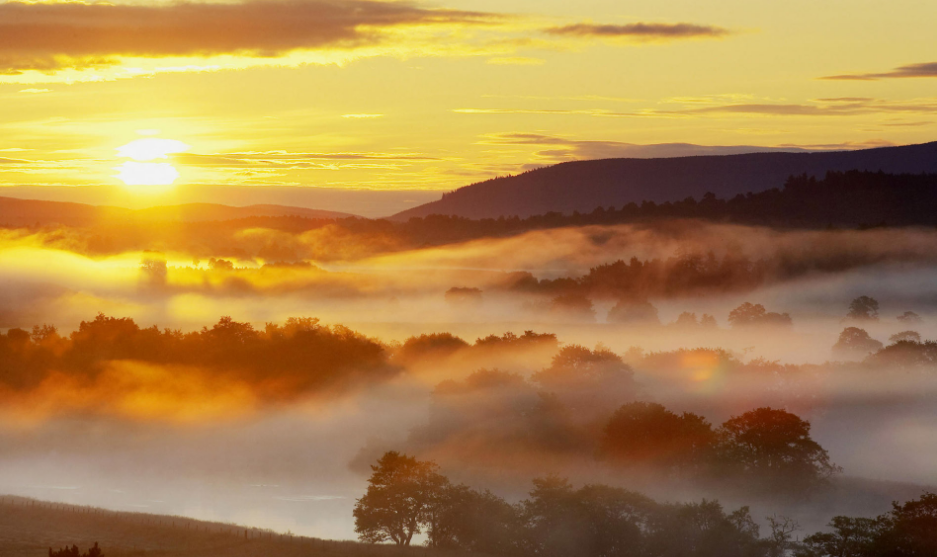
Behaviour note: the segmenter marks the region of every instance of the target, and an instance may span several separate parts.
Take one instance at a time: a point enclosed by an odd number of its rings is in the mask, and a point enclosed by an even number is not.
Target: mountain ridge
[[[573,161],[533,170],[514,176],[496,178],[463,187],[443,195],[442,199],[394,214],[389,219],[398,221],[435,214],[472,218],[525,217],[552,212],[566,213],[589,212],[598,207],[623,206],[630,203],[675,201],[712,192],[722,198],[781,187],[789,176],[805,174],[821,177],[828,171],[863,170],[903,173],[937,172],[937,141],[916,145],[827,152],[774,152],[658,158],[623,158]]]

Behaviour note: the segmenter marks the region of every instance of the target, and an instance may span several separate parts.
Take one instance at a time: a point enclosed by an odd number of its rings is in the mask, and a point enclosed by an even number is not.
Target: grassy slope
[[[180,517],[140,513],[108,511],[103,509],[44,502],[20,497],[2,496],[0,500],[0,554],[4,557],[44,557],[50,547],[57,549],[66,545],[76,544],[84,552],[97,541],[107,557],[287,557],[335,555],[385,557],[453,557],[453,553],[428,550],[422,547],[402,548],[383,545],[375,546],[351,542],[341,542],[278,534],[273,532],[230,524],[201,521]]]

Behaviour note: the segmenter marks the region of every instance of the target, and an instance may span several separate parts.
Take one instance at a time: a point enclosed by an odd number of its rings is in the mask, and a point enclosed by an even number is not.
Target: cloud
[[[550,35],[581,37],[613,38],[624,38],[641,41],[664,41],[695,38],[721,38],[732,33],[727,29],[714,26],[685,23],[668,24],[664,23],[646,23],[640,22],[621,25],[581,23],[549,28],[544,31]]]
[[[845,74],[826,76],[819,78],[825,80],[869,81],[891,78],[916,78],[937,77],[937,62],[931,62],[929,63],[920,63],[901,66],[890,71],[878,73],[867,73]]]
[[[838,98],[834,99],[821,99],[816,103],[739,103],[667,112],[671,114],[694,115],[711,113],[781,116],[847,116],[882,113],[928,113],[937,112],[937,102],[933,99],[923,99],[907,102],[860,98]]]
[[[487,64],[498,65],[543,65],[546,61],[538,58],[524,57],[495,57],[487,60]]]
[[[762,152],[797,152],[807,150],[798,146],[765,147],[761,146],[707,146],[682,143],[648,144],[644,145],[617,141],[597,140],[579,140],[556,136],[532,133],[502,133],[488,135],[479,143],[493,145],[523,145],[548,146],[552,148],[536,152],[536,156],[550,162],[559,162],[573,160],[614,158],[657,158],[714,155],[723,155]]]
[[[714,97],[664,99],[663,103],[678,103],[685,106],[673,109],[644,108],[626,112],[595,108],[570,109],[564,108],[460,108],[453,111],[460,114],[493,115],[529,114],[538,115],[576,115],[611,118],[677,118],[717,114],[734,114],[780,116],[849,116],[882,113],[928,113],[937,112],[937,99],[928,98],[899,101],[859,97],[831,98],[799,103],[755,102],[731,101],[740,96],[722,95]]]
[[[342,168],[394,168],[419,163],[435,162],[441,160],[421,153],[387,153],[365,152],[325,153],[293,153],[280,151],[270,152],[240,152],[209,154],[183,153],[172,155],[173,160],[182,164],[198,167],[233,168],[249,168],[253,169],[268,168],[283,170],[319,169],[334,170]]]
[[[346,114],[342,115],[342,118],[349,119],[372,119],[381,118],[385,115],[377,113],[353,113],[351,114]]]
[[[500,16],[478,12],[426,8],[410,3],[369,0],[253,0],[242,3],[203,3],[185,2],[160,5],[131,5],[68,3],[0,3],[0,73],[18,74],[28,70],[51,72],[65,68],[78,69],[116,64],[119,57],[170,57],[236,55],[266,58],[275,57],[297,50],[347,50],[384,44],[388,40],[384,31],[415,26],[477,25],[495,22]]]
[[[488,114],[493,115],[516,114],[553,115],[584,115],[589,116],[618,118],[627,117],[639,117],[653,115],[653,113],[631,112],[619,112],[600,109],[547,109],[525,108],[459,108],[452,111],[459,114]]]

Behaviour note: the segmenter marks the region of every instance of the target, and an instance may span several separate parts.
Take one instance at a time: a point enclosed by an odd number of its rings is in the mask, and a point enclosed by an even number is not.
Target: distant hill
[[[169,222],[191,222],[222,221],[254,217],[272,217],[295,216],[312,219],[335,219],[349,217],[354,215],[344,213],[278,205],[254,205],[243,207],[236,207],[218,204],[196,203],[134,210],[117,207],[91,205],[67,202],[28,200],[0,196],[0,226],[49,225],[85,226],[103,222],[142,221]]]
[[[442,199],[392,215],[392,221],[437,214],[476,218],[494,218],[514,215],[524,217],[552,212],[591,212],[597,207],[620,207],[629,203],[677,201],[693,195],[698,199],[708,191],[724,198],[781,187],[789,176],[805,174],[821,177],[828,171],[863,170],[897,173],[937,172],[937,141],[925,144],[849,151],[801,153],[757,153],[733,155],[646,159],[610,159],[570,162],[530,171],[520,175],[494,179],[464,187],[443,195]]]
[[[79,186],[43,185],[0,186],[0,196],[20,199],[68,202],[102,206],[111,206],[133,209],[186,204],[210,204],[221,203],[232,206],[242,207],[268,204],[348,213],[371,218],[382,217],[439,199],[441,190],[388,190],[382,189],[329,187],[316,185],[302,186],[267,185],[263,186],[192,184],[183,183],[164,194],[153,194],[141,195],[116,184]]]

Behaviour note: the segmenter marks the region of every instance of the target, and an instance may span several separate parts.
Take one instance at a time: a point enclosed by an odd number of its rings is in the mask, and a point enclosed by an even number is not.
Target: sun
[[[167,159],[168,155],[187,151],[191,146],[177,140],[149,137],[132,141],[116,149],[117,156],[133,159],[125,162],[114,168],[118,171],[116,177],[135,191],[143,193],[159,193],[167,191],[179,177],[179,171],[169,162],[149,162],[158,159]]]
[[[171,186],[180,175],[173,165],[168,163],[150,163],[127,161],[116,167],[118,171],[117,178],[124,182],[128,186]]]

